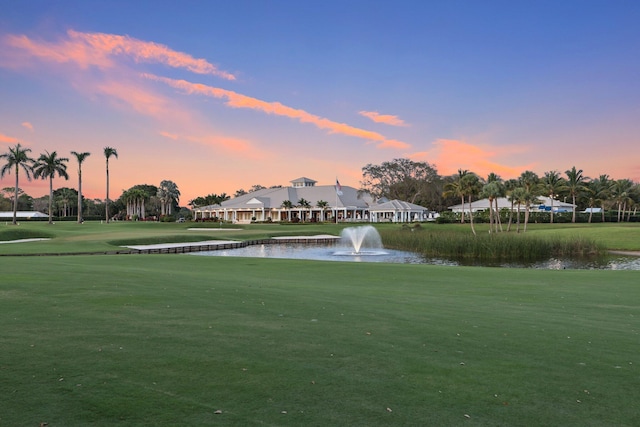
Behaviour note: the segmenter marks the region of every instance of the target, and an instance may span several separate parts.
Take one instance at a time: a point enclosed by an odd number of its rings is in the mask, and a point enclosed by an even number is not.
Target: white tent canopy
[[[48,218],[48,215],[40,212],[34,211],[17,211],[16,216],[18,218],[24,219],[39,218]],[[7,219],[13,219],[13,211],[0,211],[0,218]]]
[[[553,213],[562,212],[573,212],[576,206],[572,204],[563,202],[543,196],[537,197],[538,202],[531,205],[531,212],[549,212],[553,209]],[[471,208],[472,212],[485,211],[489,211],[489,199],[481,199],[471,203]],[[498,204],[498,209],[511,209],[512,205],[511,201],[504,197],[497,198]],[[469,204],[465,203],[464,205],[460,204],[448,207],[448,209],[455,213],[461,213],[462,211],[469,212]],[[519,210],[524,211],[525,210],[525,206],[521,205]],[[518,209],[517,205],[513,205],[514,210]]]

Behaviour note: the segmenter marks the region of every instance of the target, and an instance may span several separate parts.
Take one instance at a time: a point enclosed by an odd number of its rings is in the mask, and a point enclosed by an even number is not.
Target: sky
[[[590,178],[603,174],[640,181],[640,2],[619,0],[467,0],[338,0],[82,1],[0,0],[0,154],[19,143],[30,149],[32,158],[53,151],[68,159],[69,182],[57,177],[53,186],[77,188],[77,162],[70,151],[92,153],[82,165],[84,197],[105,199],[106,182],[104,147],[116,148],[119,157],[109,159],[111,200],[136,184],[159,185],[162,180],[175,181],[181,192],[181,206],[196,197],[247,190],[254,186],[288,185],[295,178],[308,177],[323,185],[341,184],[359,188],[364,166],[402,158],[429,163],[443,176],[464,168],[483,176],[493,172],[508,180],[529,169],[539,174],[554,170],[563,173],[574,165]],[[48,194],[47,180],[29,181],[21,174],[20,185],[33,198]],[[0,188],[14,186],[13,173],[0,180]]]

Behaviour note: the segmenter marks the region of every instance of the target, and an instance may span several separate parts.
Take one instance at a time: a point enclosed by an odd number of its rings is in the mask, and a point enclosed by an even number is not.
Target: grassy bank
[[[0,285],[0,321],[4,326],[0,364],[0,425],[35,425],[46,421],[52,426],[121,425],[300,425],[315,426],[438,425],[509,426],[561,425],[566,426],[639,425],[640,418],[634,406],[640,395],[637,384],[640,290],[637,271],[554,271],[371,264],[151,255],[147,256],[60,257],[0,259],[3,279]]]
[[[606,253],[606,247],[593,239],[579,235],[573,235],[530,233],[481,233],[476,235],[431,227],[418,226],[389,230],[382,230],[381,236],[386,247],[420,253],[427,257],[436,257],[456,260],[463,259],[469,259],[495,261],[533,261],[547,259],[551,257],[583,257],[601,255]]]
[[[339,235],[342,228],[358,224],[309,224],[301,225],[255,224],[239,226],[226,224],[222,228],[217,224],[121,222],[106,224],[98,222],[87,222],[82,225],[70,222],[53,224],[23,222],[18,226],[0,224],[0,242],[22,238],[45,237],[51,239],[46,241],[15,244],[0,244],[0,255],[53,253],[57,254],[86,252],[115,251],[125,244],[171,243],[221,239],[230,240],[264,239],[277,236],[326,234]],[[560,242],[576,242],[579,250],[583,250],[584,242],[595,243],[597,251],[601,248],[632,251],[640,251],[640,224],[530,224],[527,233],[501,233],[500,236],[511,238],[516,242],[535,237]],[[473,238],[469,226],[457,224],[429,224],[421,225],[421,232],[435,233],[465,242]],[[404,244],[418,246],[399,224],[376,224],[389,246],[396,246],[400,239]],[[479,242],[488,236],[486,223],[477,226]],[[490,252],[483,250],[482,243],[476,243],[479,256]],[[536,254],[545,249],[535,249]],[[394,234],[400,237],[392,239]],[[195,232],[194,227],[201,227]]]

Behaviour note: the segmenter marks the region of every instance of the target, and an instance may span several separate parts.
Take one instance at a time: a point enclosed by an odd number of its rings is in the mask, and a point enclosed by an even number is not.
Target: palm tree
[[[465,195],[462,183],[464,177],[469,174],[469,171],[467,170],[458,169],[458,174],[453,176],[453,180],[445,184],[443,196],[446,197],[459,197],[461,200],[462,209],[461,224],[464,224],[464,219],[465,213],[464,209],[465,205]]]
[[[310,202],[303,198],[302,198],[298,200],[297,205],[299,207],[305,209],[309,209],[311,206]],[[306,216],[304,217],[302,217],[302,209],[300,212],[302,218],[301,219],[303,222]]]
[[[471,203],[474,196],[478,195],[482,188],[482,184],[479,177],[474,173],[470,172],[465,175],[460,181],[460,186],[462,190],[462,193],[468,197],[469,209],[469,214],[471,229],[475,237],[476,233],[473,221],[473,213]]]
[[[77,195],[76,190],[65,187],[54,191],[54,196],[57,207],[59,214],[57,215],[66,217],[70,215],[72,211],[70,204],[73,202],[77,202]]]
[[[77,160],[78,164],[78,199],[77,220],[78,224],[83,222],[82,209],[83,204],[82,195],[82,171],[81,167],[83,162],[90,154],[89,152],[84,152],[80,153],[75,151],[71,151],[71,154],[75,156]]]
[[[524,188],[524,191],[521,196],[521,200],[525,205],[525,215],[524,228],[523,232],[526,232],[529,219],[531,205],[539,202],[535,193]]]
[[[109,223],[109,160],[111,156],[118,158],[118,154],[116,148],[106,147],[104,149],[104,153],[106,160],[106,194],[105,211],[105,215],[106,223]]]
[[[46,154],[41,154],[39,158],[36,161],[33,168],[35,178],[49,179],[49,185],[50,189],[49,196],[49,224],[53,223],[52,218],[53,208],[52,210],[53,196],[53,179],[56,174],[60,177],[68,179],[68,175],[66,171],[67,166],[64,164],[70,160],[67,158],[61,158],[57,156],[56,150],[51,153],[45,151]]]
[[[512,203],[512,212],[514,203],[517,207],[516,216],[516,232],[519,233],[520,229],[520,216],[521,204],[525,203],[526,195],[526,190],[522,187],[516,187],[510,192],[509,198]],[[511,224],[510,222],[509,228]]]
[[[511,209],[510,209],[508,222],[507,231],[508,232],[510,231],[513,220],[513,215],[515,202],[515,198],[511,197],[514,191],[519,188],[519,184],[517,179],[510,179],[504,182],[505,194],[511,203]]]
[[[611,196],[611,190],[613,184],[608,175],[604,174],[586,184],[586,188],[589,194],[588,198],[590,210],[588,223],[592,222],[593,207],[597,204],[601,207],[601,221],[605,223],[605,211],[606,203]]]
[[[617,205],[618,215],[617,221],[619,222],[624,219],[624,213],[626,210],[627,203],[630,202],[630,194],[633,187],[633,182],[628,179],[619,179],[614,182],[612,189],[612,193],[613,199]]]
[[[293,203],[289,200],[284,200],[281,205],[281,207],[287,210],[287,220],[291,221],[290,214],[290,210],[293,206]]]
[[[539,193],[540,188],[539,183],[539,178],[537,174],[531,171],[525,171],[520,175],[519,180],[520,185],[525,191],[520,195],[521,203],[525,203],[525,220],[524,231],[526,231],[531,205],[537,201],[536,197]]]
[[[541,185],[543,191],[550,199],[551,204],[550,219],[550,223],[553,223],[554,215],[553,203],[559,192],[566,190],[566,185],[564,180],[557,171],[550,171],[545,173]]]
[[[122,194],[121,198],[125,202],[126,206],[127,217],[134,220],[139,218],[142,219],[146,216],[145,207],[145,202],[149,196],[144,190],[138,187],[134,186]]]
[[[322,200],[318,200],[315,206],[321,209],[321,216],[320,221],[323,222],[324,222],[324,214],[326,209],[329,205],[329,202]]]
[[[582,169],[579,170],[578,171],[574,165],[570,170],[564,171],[567,176],[566,185],[568,191],[572,198],[573,210],[572,223],[576,223],[576,197],[584,190],[585,186],[585,182],[586,176],[584,178]]]
[[[489,228],[489,233],[492,233],[492,227],[495,227],[495,231],[498,232],[498,225],[500,222],[500,218],[498,206],[498,198],[504,196],[504,186],[500,177],[496,174],[492,172],[488,176],[485,184],[482,189],[481,196],[489,199],[489,219],[490,223]],[[494,202],[495,204],[495,210],[494,207]]]
[[[172,215],[172,208],[173,204],[179,200],[180,192],[177,185],[172,181],[164,180],[160,183],[160,187],[158,189],[157,196],[161,202],[161,215]]]
[[[28,180],[30,181],[33,170],[33,164],[34,160],[27,155],[32,150],[27,148],[22,148],[21,144],[17,144],[13,147],[10,147],[8,153],[0,154],[0,158],[6,159],[6,162],[0,171],[0,179],[7,173],[11,173],[12,169],[15,169],[15,185],[13,209],[13,217],[12,224],[17,225],[17,213],[19,189],[19,171],[21,167],[26,175]]]

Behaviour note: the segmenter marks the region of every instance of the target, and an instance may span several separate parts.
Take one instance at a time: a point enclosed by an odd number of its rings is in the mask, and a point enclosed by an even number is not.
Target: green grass
[[[636,271],[561,271],[370,264],[164,255],[125,256],[0,257],[0,321],[3,325],[0,360],[0,426],[26,426],[46,422],[51,426],[225,425],[386,426],[390,425],[547,426],[639,426],[638,410],[640,288]]]
[[[551,233],[547,234],[535,233],[482,233],[476,234],[455,232],[431,227],[427,228],[420,226],[389,230],[381,230],[381,235],[386,247],[419,253],[425,256],[455,260],[470,259],[488,261],[534,261],[545,260],[552,256],[560,258],[575,257],[587,257],[606,254],[606,248],[594,239],[578,235],[574,235]]]

